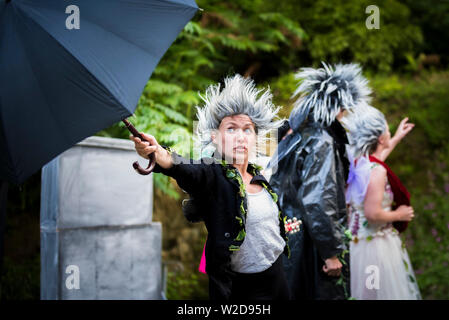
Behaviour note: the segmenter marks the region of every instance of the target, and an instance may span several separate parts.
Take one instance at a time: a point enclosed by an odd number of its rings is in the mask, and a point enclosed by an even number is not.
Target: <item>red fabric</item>
[[[373,156],[369,155],[369,161],[374,162],[381,164],[387,171],[387,177],[392,190],[394,197],[394,201],[392,207],[393,211],[394,210],[401,205],[405,205],[410,206],[410,194],[400,180],[389,167],[387,164]],[[396,221],[392,224],[400,233],[406,230],[408,226],[408,221]]]

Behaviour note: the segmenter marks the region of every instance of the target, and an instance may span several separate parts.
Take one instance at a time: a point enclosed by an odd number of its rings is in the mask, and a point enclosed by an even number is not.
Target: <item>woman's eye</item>
[[[230,132],[234,132],[234,128],[228,128],[227,131]]]
[[[245,133],[252,133],[252,132],[251,128],[246,128],[245,131]]]

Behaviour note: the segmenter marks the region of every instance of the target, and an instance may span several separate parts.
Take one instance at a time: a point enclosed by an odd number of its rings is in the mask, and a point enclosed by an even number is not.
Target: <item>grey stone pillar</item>
[[[46,165],[42,171],[41,209],[41,299],[162,299],[161,266],[161,224],[152,221],[153,190],[152,175],[142,176],[136,173],[130,164],[137,159],[146,167],[145,160],[137,155],[132,142],[127,140],[96,137],[90,137],[65,152]]]

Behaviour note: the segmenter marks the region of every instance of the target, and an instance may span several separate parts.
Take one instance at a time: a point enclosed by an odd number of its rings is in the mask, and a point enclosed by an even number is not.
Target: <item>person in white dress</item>
[[[408,254],[393,223],[411,221],[414,216],[413,207],[406,205],[400,205],[393,211],[393,193],[389,180],[392,171],[383,162],[395,147],[413,128],[414,124],[407,122],[408,118],[402,120],[395,135],[391,137],[384,115],[378,109],[368,106],[366,112],[347,116],[346,127],[349,131],[351,164],[346,195],[349,212],[349,229],[352,235],[350,246],[351,296],[358,300],[409,300],[422,299]]]

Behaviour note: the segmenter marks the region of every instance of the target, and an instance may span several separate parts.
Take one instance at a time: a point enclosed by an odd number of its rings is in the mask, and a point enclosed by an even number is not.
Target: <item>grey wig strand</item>
[[[314,120],[328,126],[334,121],[339,112],[343,109],[352,112],[359,106],[366,106],[370,101],[371,88],[369,88],[367,79],[361,73],[361,67],[357,64],[338,64],[332,67],[323,63],[323,68],[302,68],[295,76],[296,79],[301,80],[300,84],[292,97],[299,97],[294,104],[294,108],[289,119],[293,130],[298,129],[309,113],[313,113]]]
[[[387,122],[382,112],[375,108],[368,105],[364,110],[364,112],[350,114],[342,118],[343,125],[349,132],[348,136],[350,145],[354,153],[354,158],[357,158],[361,156],[368,156],[371,152],[375,151],[378,142],[378,138],[387,130]]]

